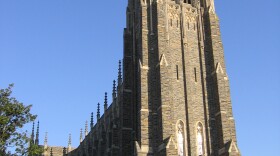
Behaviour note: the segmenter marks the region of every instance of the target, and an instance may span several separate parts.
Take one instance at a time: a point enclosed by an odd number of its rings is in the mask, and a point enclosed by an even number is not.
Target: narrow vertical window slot
[[[176,68],[177,80],[179,80],[179,74],[178,69],[178,65],[176,65]]]
[[[197,82],[197,72],[195,67],[194,70],[195,82]]]

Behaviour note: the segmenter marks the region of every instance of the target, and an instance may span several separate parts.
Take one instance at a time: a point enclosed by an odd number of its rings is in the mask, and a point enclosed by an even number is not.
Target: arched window
[[[203,125],[199,122],[197,125],[197,155],[200,156],[204,156],[204,152],[205,154],[204,149],[204,130]]]
[[[185,148],[186,150],[185,146],[186,148],[185,132],[185,128],[184,124],[180,119],[177,123],[176,127],[177,131],[176,134],[177,132],[176,136],[177,134],[177,142],[178,152],[178,156],[185,156],[186,154],[186,152]]]

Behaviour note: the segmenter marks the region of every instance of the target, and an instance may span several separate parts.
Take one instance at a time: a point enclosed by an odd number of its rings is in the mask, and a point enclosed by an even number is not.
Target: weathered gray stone
[[[142,0],[129,0],[127,12],[127,27],[124,31],[123,79],[119,73],[119,78],[116,97],[111,104],[81,143],[79,147],[68,153],[72,155],[93,155],[130,156],[134,155],[143,156],[174,156],[183,155],[196,156],[200,155],[207,156],[239,156],[240,154],[237,144],[234,119],[232,113],[229,85],[225,64],[219,25],[219,20],[215,12],[213,0],[156,0],[152,1]],[[179,147],[178,136],[183,139]]]

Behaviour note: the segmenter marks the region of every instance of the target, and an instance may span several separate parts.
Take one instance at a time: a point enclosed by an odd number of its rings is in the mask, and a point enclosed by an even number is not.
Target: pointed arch
[[[196,127],[196,142],[197,152],[197,156],[207,156],[206,151],[206,146],[205,142],[206,144],[205,135],[205,129],[202,123],[203,122],[198,121],[200,122],[197,122]]]
[[[176,124],[176,136],[175,134],[177,143],[178,156],[183,156],[187,155],[187,147],[186,149],[187,145],[186,132],[186,127],[185,123],[181,120],[178,120]]]

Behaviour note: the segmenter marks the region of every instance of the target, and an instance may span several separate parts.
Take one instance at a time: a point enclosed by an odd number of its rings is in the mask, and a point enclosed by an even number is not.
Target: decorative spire
[[[46,148],[48,143],[47,144],[48,140],[48,132],[46,132],[45,134],[44,145],[45,149]]]
[[[36,135],[35,144],[38,145],[39,145],[39,122],[38,120],[37,127]]]
[[[80,130],[80,144],[83,140],[82,127]]]
[[[67,155],[66,154],[66,147],[63,147],[63,156]]]
[[[118,84],[120,85],[122,82],[122,78],[121,65],[121,60],[119,60],[119,64],[118,75]]]
[[[86,121],[85,126],[85,138],[88,134],[88,121]]]
[[[113,83],[113,87],[112,94],[113,102],[115,100],[116,96],[116,81],[114,79]]]
[[[91,130],[93,128],[94,124],[93,115],[93,111],[91,114],[91,124],[90,122]]]
[[[33,121],[32,131],[30,143],[33,144],[34,144],[34,129],[35,123]]]
[[[106,111],[108,106],[107,97],[107,92],[105,92],[104,105],[104,113]]]
[[[53,149],[51,148],[50,152],[50,156],[53,156]]]
[[[100,103],[98,103],[97,106],[97,120],[101,119],[100,118]]]
[[[69,135],[68,146],[68,150],[67,148],[68,154],[71,150],[71,132]]]

